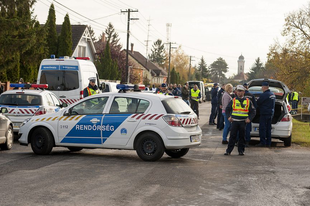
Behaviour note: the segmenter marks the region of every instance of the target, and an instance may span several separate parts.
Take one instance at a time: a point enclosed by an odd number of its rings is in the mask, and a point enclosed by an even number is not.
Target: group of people
[[[275,95],[270,91],[268,82],[262,82],[262,88],[263,93],[259,97],[257,102],[253,94],[248,91],[248,84],[237,85],[234,92],[233,90],[233,86],[230,84],[223,85],[220,90],[217,83],[214,84],[211,93],[212,97],[211,102],[211,112],[209,120],[209,125],[216,125],[219,130],[223,129],[222,144],[228,144],[225,155],[230,155],[237,142],[239,155],[244,155],[245,147],[249,146],[251,138],[250,134],[251,130],[251,123],[256,114],[257,108],[260,113],[259,127],[260,143],[255,146],[264,147],[271,147],[271,124],[274,113],[275,105]],[[229,141],[226,140],[230,131]],[[217,117],[217,123],[214,122]]]

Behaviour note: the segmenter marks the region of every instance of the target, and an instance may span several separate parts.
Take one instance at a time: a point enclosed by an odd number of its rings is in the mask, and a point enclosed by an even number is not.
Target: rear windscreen
[[[283,96],[284,94],[284,90],[282,88],[276,87],[272,87],[270,86],[269,88],[271,92],[273,92],[276,96],[277,97],[279,98]],[[253,95],[258,94],[259,94],[263,93],[262,88],[262,86],[253,86],[248,89],[250,93],[255,94]]]
[[[41,84],[48,84],[48,90],[61,91],[67,91],[77,89],[79,88],[78,73],[77,71],[72,71],[56,70],[48,71],[50,70],[45,70],[41,72],[40,83]]]
[[[162,102],[165,108],[167,113],[170,114],[189,114],[193,113],[193,112],[189,105],[188,105],[180,98],[171,98],[167,99],[164,99]]]
[[[3,105],[14,105],[25,106],[29,106],[42,105],[42,97],[37,95],[23,94],[2,94],[0,97],[0,104]]]

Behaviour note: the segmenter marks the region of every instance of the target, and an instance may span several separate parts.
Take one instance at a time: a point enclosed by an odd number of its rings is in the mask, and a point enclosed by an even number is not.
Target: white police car
[[[26,89],[12,89],[14,90],[9,90],[1,94],[0,99],[0,107],[5,107],[8,109],[8,113],[6,115],[13,123],[13,131],[18,133],[21,124],[24,120],[35,115],[40,115],[48,113],[53,113],[59,110],[61,106],[66,106],[66,104],[61,103],[58,98],[55,94],[49,91],[44,90]],[[44,84],[31,84],[33,85],[25,84],[10,84],[11,87],[20,88],[26,87],[28,88],[32,87],[35,88],[44,88],[48,86]]]
[[[31,118],[24,122],[19,132],[21,145],[26,145],[30,144],[34,153],[39,154],[49,154],[53,148],[58,146],[67,147],[71,151],[78,151],[85,148],[135,149],[140,158],[146,161],[155,161],[161,158],[164,153],[174,158],[178,158],[183,156],[188,152],[189,148],[200,145],[202,132],[198,124],[197,116],[192,110],[181,98],[177,97],[137,92],[130,93],[104,93],[87,97],[65,109],[53,114],[37,116]]]
[[[0,110],[0,146],[1,150],[9,150],[12,148],[13,144],[14,137],[13,136],[13,125],[11,121],[3,114],[6,114],[8,112],[7,108],[3,107]]]

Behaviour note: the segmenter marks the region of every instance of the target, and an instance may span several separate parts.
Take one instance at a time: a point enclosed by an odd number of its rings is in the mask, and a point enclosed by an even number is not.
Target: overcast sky
[[[185,53],[189,56],[194,56],[192,65],[198,64],[202,56],[203,56],[208,66],[218,58],[221,57],[228,63],[229,71],[225,76],[230,76],[237,73],[237,63],[238,57],[242,54],[245,59],[245,72],[249,71],[255,61],[259,56],[264,64],[267,59],[267,54],[270,46],[278,39],[282,41],[281,34],[286,16],[290,13],[306,6],[310,1],[306,0],[200,0],[122,0],[60,0],[56,1],[48,0],[38,0],[34,7],[34,13],[41,24],[45,24],[50,6],[53,1],[56,12],[56,24],[63,24],[65,14],[69,14],[71,24],[82,24],[91,25],[95,32],[97,37],[104,31],[109,22],[113,24],[119,34],[122,44],[125,49],[126,47],[127,13],[120,13],[126,9],[139,10],[131,13],[131,18],[139,18],[139,20],[132,20],[130,26],[130,43],[134,43],[134,49],[146,56],[146,40],[149,39],[149,54],[153,43],[158,39],[162,39],[165,43],[167,40],[167,23],[171,24],[170,33],[170,41],[176,43],[174,46],[182,46]],[[150,18],[150,26],[147,25]]]

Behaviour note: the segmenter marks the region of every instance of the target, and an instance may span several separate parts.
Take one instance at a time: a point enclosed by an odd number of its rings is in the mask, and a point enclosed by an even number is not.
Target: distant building
[[[238,61],[238,71],[237,75],[233,78],[235,81],[244,82],[248,79],[248,77],[244,72],[244,67],[245,63],[244,56],[241,54],[239,57],[237,63]]]

